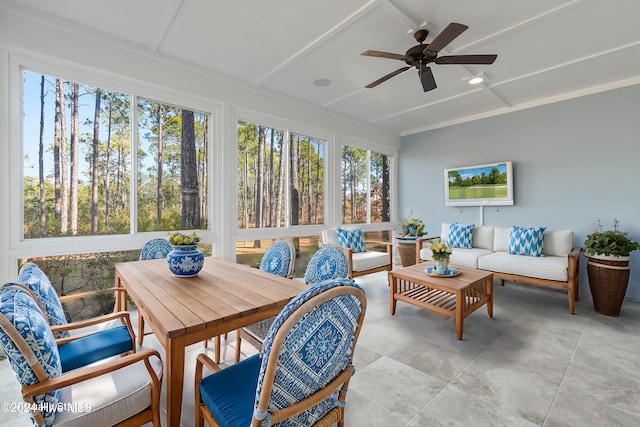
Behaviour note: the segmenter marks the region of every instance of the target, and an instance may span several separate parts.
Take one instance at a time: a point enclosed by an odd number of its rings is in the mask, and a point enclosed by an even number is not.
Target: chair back
[[[271,247],[268,248],[261,260],[260,266],[260,270],[268,272],[280,276],[289,278],[293,277],[293,273],[295,262],[295,248],[289,241],[281,240],[273,243]]]
[[[139,260],[146,260],[166,258],[168,253],[173,249],[167,239],[161,238],[155,238],[145,243],[141,251]]]
[[[346,278],[349,276],[349,262],[346,256],[342,250],[335,246],[326,246],[321,248],[314,254],[307,267],[305,274],[305,282],[312,285],[329,279]]]
[[[289,302],[275,319],[264,342],[260,371],[258,377],[252,426],[267,426],[278,423],[279,427],[304,425],[309,426],[330,421],[329,425],[344,419],[344,407],[349,380],[353,373],[352,358],[366,310],[366,297],[361,287],[349,279],[332,279],[311,286]]]

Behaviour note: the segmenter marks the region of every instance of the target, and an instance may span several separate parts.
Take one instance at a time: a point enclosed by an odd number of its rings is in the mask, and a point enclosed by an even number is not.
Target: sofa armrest
[[[429,237],[421,237],[417,239],[416,238],[415,246],[416,244],[415,252],[416,260],[416,264],[420,263],[425,261],[420,259],[420,252],[423,247],[425,247],[422,245],[426,242],[430,242],[431,240],[440,239],[440,236],[431,236]]]

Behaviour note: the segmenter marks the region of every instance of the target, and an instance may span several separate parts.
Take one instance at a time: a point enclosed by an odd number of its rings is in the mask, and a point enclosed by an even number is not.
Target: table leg
[[[464,321],[464,313],[466,309],[465,305],[466,305],[464,298],[465,298],[461,291],[457,291],[455,295],[456,301],[455,318],[456,334],[457,340],[461,340],[463,335]]]
[[[179,427],[180,424],[185,362],[185,345],[182,337],[177,337],[173,339],[168,337],[166,351],[166,395],[167,423],[169,427]]]
[[[388,275],[389,279],[388,280],[390,287],[389,291],[390,293],[390,314],[393,315],[395,314],[396,306],[396,302],[397,302],[395,298],[396,288],[396,284],[397,286],[396,280],[390,272]]]
[[[489,317],[493,317],[493,279],[492,277],[487,280],[486,285],[486,291],[488,295],[489,299],[487,303],[487,312]]]

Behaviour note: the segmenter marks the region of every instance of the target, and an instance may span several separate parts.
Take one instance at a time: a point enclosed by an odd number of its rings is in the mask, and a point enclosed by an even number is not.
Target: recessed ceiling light
[[[326,78],[320,78],[315,80],[314,80],[313,84],[319,87],[325,87],[331,84],[331,83],[330,79]]]
[[[482,83],[484,80],[485,79],[481,76],[479,76],[477,77],[471,78],[468,82],[469,84],[474,85]]]

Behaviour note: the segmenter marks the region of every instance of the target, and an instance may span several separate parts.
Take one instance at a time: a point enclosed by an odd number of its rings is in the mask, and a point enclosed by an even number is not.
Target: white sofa
[[[453,248],[450,260],[450,264],[492,271],[495,277],[500,279],[503,286],[505,280],[527,283],[568,290],[569,313],[574,314],[574,302],[579,299],[578,286],[579,262],[580,248],[573,248],[573,232],[569,230],[546,230],[544,234],[542,256],[534,256],[509,254],[508,250],[511,227],[474,226],[472,237],[471,249]],[[440,238],[445,241],[449,233],[450,223],[443,223],[440,236],[419,238],[416,242],[416,262],[431,261],[431,252],[425,244],[430,240]]]

